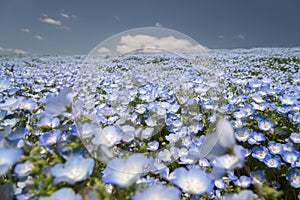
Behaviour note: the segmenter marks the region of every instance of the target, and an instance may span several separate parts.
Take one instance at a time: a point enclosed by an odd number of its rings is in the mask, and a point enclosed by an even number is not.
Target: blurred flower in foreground
[[[130,155],[127,159],[124,159],[116,158],[108,162],[107,166],[106,167],[103,172],[103,182],[106,183],[111,184],[115,184],[121,187],[125,187],[130,185],[137,181],[140,177],[146,173],[151,169],[150,165],[152,161],[142,154],[132,154],[134,155]]]
[[[0,103],[0,110],[8,111],[12,111],[16,110],[19,106],[21,102],[21,98],[18,98],[12,97],[8,99],[3,103]]]
[[[236,168],[241,168],[244,164],[245,157],[247,152],[246,149],[239,145],[235,145],[235,135],[232,127],[230,123],[227,119],[223,118],[218,121],[216,129],[216,132],[211,134],[207,135],[205,139],[200,147],[200,158],[206,157],[210,160],[213,166],[212,175],[213,179],[219,179],[225,174],[226,170],[233,170]]]
[[[200,148],[200,158],[206,157],[206,158],[210,159],[215,157],[221,155],[225,154],[228,150],[233,148],[235,144],[235,137],[233,129],[229,121],[223,118],[218,121],[216,129],[216,132],[211,134],[207,135]]]
[[[57,96],[52,95],[54,94],[49,94],[47,97],[46,101],[45,114],[49,116],[57,116],[69,110],[71,106],[71,104],[73,100],[73,94],[70,88],[63,88]]]
[[[10,84],[9,80],[3,77],[1,77],[0,82],[0,92],[4,92],[2,91],[9,89],[10,88]]]
[[[17,174],[18,178],[22,178],[27,176],[31,173],[34,168],[33,164],[28,160],[26,162],[16,165],[15,169],[14,167],[14,172]]]
[[[173,187],[164,187],[160,185],[155,185],[139,193],[135,194],[132,198],[132,200],[172,200],[180,200],[180,192],[177,188]]]
[[[65,164],[60,163],[51,168],[51,173],[52,173],[54,177],[55,175],[54,184],[56,184],[60,182],[67,182],[71,184],[81,181],[85,180],[88,176],[90,176],[93,171],[94,164],[94,160],[90,158],[85,159],[81,156],[74,156],[69,158]]]
[[[243,190],[239,193],[233,193],[225,194],[223,198],[221,199],[224,200],[252,200],[257,199],[257,195],[255,194],[250,190]]]
[[[18,161],[22,154],[22,150],[20,149],[2,148],[0,148],[0,174],[1,176],[6,174],[6,173],[12,165]]]
[[[82,200],[82,198],[79,194],[75,194],[75,192],[70,188],[62,188],[58,190],[51,195],[52,196],[46,197],[41,197],[38,199],[43,200],[56,200],[60,199],[69,200]]]
[[[212,191],[214,186],[214,183],[210,175],[201,170],[196,168],[189,170],[189,171],[182,167],[180,168],[175,169],[174,174],[174,179],[171,180],[171,182],[179,187],[186,192],[190,193],[191,194],[200,195]]]

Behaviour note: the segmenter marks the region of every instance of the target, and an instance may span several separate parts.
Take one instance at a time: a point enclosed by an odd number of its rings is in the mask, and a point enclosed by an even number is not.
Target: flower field
[[[85,67],[85,56],[36,56],[0,55],[0,199],[62,199],[66,200],[95,199],[132,199],[136,200],[153,199],[218,199],[222,200],[245,199],[300,199],[300,48],[258,48],[256,49],[208,50],[204,55],[196,53],[180,57],[161,53],[128,55],[118,59],[112,59],[110,66],[104,68],[98,67],[93,68]]]

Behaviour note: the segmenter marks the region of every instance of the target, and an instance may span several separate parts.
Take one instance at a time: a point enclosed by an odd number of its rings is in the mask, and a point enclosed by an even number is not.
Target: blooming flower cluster
[[[30,56],[22,57],[14,56],[0,57],[0,197],[10,199],[164,199],[299,199],[300,195],[300,86],[300,48],[289,49],[211,50],[206,53],[210,55],[204,62],[197,53],[188,55],[190,61],[161,53],[150,55],[145,54],[127,55],[111,62],[111,66],[104,70],[97,67],[87,72],[76,67],[83,62],[84,56]],[[204,66],[215,71],[207,71],[190,65]],[[218,76],[214,75],[218,70],[222,72]]]

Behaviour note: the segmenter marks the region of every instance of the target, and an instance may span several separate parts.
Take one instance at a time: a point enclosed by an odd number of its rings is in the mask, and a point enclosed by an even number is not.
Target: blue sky
[[[208,48],[223,48],[227,49],[236,48],[267,47],[300,47],[300,11],[300,0],[254,0],[248,1],[242,0],[146,0],[71,0],[0,0],[0,50],[5,51],[26,52],[36,54],[87,54],[100,42],[112,35],[133,28],[155,26],[160,26],[176,30],[189,36]]]

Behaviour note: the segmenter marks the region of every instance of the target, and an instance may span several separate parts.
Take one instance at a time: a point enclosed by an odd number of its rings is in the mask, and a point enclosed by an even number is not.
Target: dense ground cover
[[[87,78],[80,66],[86,56],[0,56],[0,199],[179,199],[300,199],[300,64],[300,48],[289,49],[209,50],[205,59],[197,54],[188,55],[191,63],[202,63],[209,72],[204,76],[201,71],[197,73],[183,73],[175,83],[180,85],[180,91],[175,93],[162,86],[172,82],[164,81],[164,73],[156,73],[151,77],[140,77],[139,82],[145,83],[126,88],[124,82],[117,81],[120,74],[130,71],[127,67],[143,63],[148,66],[166,65],[171,66],[180,71],[187,64],[185,59],[171,59],[165,55],[150,59],[141,55],[129,56],[120,60],[112,60],[113,65],[122,70],[117,73],[110,71],[104,75],[98,71],[92,80]],[[218,82],[214,84],[209,80],[218,78]],[[116,91],[122,86],[122,92],[116,95]],[[171,78],[177,74],[167,73]],[[159,76],[160,80],[152,79]]]

